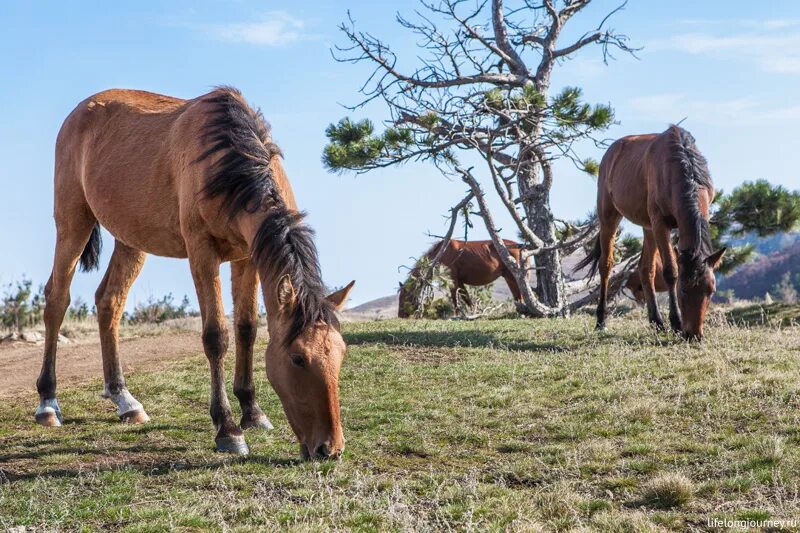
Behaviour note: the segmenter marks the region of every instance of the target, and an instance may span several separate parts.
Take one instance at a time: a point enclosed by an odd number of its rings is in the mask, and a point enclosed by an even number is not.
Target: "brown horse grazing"
[[[268,127],[259,111],[253,110],[235,89],[221,88],[189,101],[135,90],[108,90],[82,101],[64,122],[57,139],[55,169],[55,217],[57,233],[53,270],[46,287],[44,360],[37,386],[41,401],[35,416],[40,425],[59,426],[62,418],[56,398],[56,353],[58,332],[70,300],[69,287],[78,262],[84,271],[98,267],[101,225],[117,239],[110,263],[96,295],[105,383],[104,395],[113,401],[123,422],[142,423],[149,419],[142,406],[126,388],[118,351],[118,327],[128,290],[140,272],[147,254],[189,259],[202,317],[202,341],[211,371],[211,417],[216,428],[216,448],[221,451],[248,453],[241,429],[271,426],[255,399],[252,358],[257,324],[258,283],[260,278],[268,316],[269,344],[265,353],[267,376],[279,397],[305,457],[338,457],[344,448],[337,380],[346,350],[334,311],[343,306],[353,283],[326,298],[312,232],[303,222]],[[243,413],[239,425],[234,421],[225,388],[223,360],[228,348],[228,336],[220,289],[219,265],[231,261],[236,349],[234,389]]]
[[[456,310],[459,306],[459,297],[468,305],[472,305],[469,296],[465,289],[465,285],[476,286],[486,286],[502,276],[506,282],[515,301],[521,302],[521,294],[515,277],[503,263],[490,240],[482,241],[470,241],[450,240],[440,259],[440,263],[448,268],[452,277],[453,285],[451,292],[451,297]],[[398,318],[407,318],[415,312],[409,281],[419,274],[420,266],[415,266],[405,283],[401,282],[399,290]],[[511,254],[519,264],[520,261],[520,244],[509,240],[503,240]],[[438,241],[425,255],[425,259],[432,259],[439,251],[442,241]]]
[[[692,339],[702,339],[704,318],[710,298],[715,289],[714,269],[721,263],[725,248],[712,253],[708,222],[710,205],[714,195],[714,190],[705,159],[699,151],[691,134],[682,128],[672,125],[663,133],[623,137],[612,144],[602,159],[599,172],[597,210],[601,230],[593,252],[577,265],[576,270],[592,264],[591,275],[599,268],[601,276],[600,294],[597,310],[597,328],[604,329],[606,320],[606,300],[609,276],[613,262],[613,246],[616,232],[622,216],[644,228],[644,240],[639,270],[644,287],[650,321],[660,328],[665,327],[655,301],[654,282],[656,253],[660,254],[669,295],[669,318],[673,329]],[[673,228],[678,228],[678,253],[676,257],[670,237]]]

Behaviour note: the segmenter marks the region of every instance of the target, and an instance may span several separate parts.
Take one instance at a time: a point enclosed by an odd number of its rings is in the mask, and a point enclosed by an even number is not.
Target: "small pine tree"
[[[751,244],[736,247],[729,244],[731,238],[754,234],[760,237],[764,237],[778,233],[790,231],[800,223],[800,193],[789,191],[779,185],[772,186],[767,180],[759,180],[755,182],[746,182],[737,188],[729,195],[725,195],[722,191],[718,191],[714,199],[714,212],[711,218],[710,230],[713,249],[728,248],[719,271],[723,275],[728,274],[740,265],[750,260],[754,253],[755,247]]]
[[[787,304],[796,304],[800,300],[798,290],[792,280],[792,276],[790,272],[786,272],[782,277],[780,282],[776,284],[770,292],[774,293],[777,299]]]
[[[40,286],[35,293],[32,288],[32,280],[23,277],[21,281],[9,284],[0,304],[0,324],[7,329],[18,332],[22,331],[27,327],[32,327],[41,321],[44,303],[43,288]]]

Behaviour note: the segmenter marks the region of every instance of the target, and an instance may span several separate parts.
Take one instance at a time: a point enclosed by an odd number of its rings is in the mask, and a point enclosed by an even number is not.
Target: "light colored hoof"
[[[229,436],[215,439],[216,445],[216,450],[219,452],[232,453],[241,455],[245,455],[249,454],[249,449],[243,436]]]
[[[249,429],[258,428],[268,430],[274,429],[274,427],[266,416],[262,414],[260,417],[254,419],[242,417],[240,425],[241,429]]]
[[[150,418],[143,409],[138,409],[133,411],[130,411],[120,416],[121,422],[129,424],[143,424],[149,422]]]
[[[35,413],[35,418],[37,423],[43,426],[50,427],[57,427],[62,425],[62,415],[57,401],[54,397],[53,399],[43,400],[40,404]]]
[[[41,413],[37,413],[35,416],[36,422],[40,425],[47,427],[58,427],[62,425],[60,413],[52,412],[45,412]]]

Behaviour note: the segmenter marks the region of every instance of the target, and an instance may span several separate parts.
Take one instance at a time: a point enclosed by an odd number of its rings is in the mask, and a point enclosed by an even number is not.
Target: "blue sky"
[[[351,303],[356,304],[393,292],[402,275],[397,269],[430,245],[429,233],[442,234],[446,209],[464,190],[463,184],[442,178],[434,168],[419,164],[359,176],[327,174],[320,162],[325,127],[348,113],[341,105],[359,102],[357,90],[367,73],[366,67],[338,64],[330,58],[330,46],[344,42],[336,27],[349,9],[359,25],[391,43],[410,66],[417,54],[414,40],[393,22],[395,11],[411,16],[418,3],[409,0],[388,2],[306,0],[302,2],[261,1],[85,2],[0,2],[0,99],[3,103],[0,138],[0,282],[3,286],[25,274],[39,284],[47,280],[51,265],[55,231],[52,216],[53,145],[61,122],[76,104],[90,94],[112,87],[138,88],[191,99],[218,84],[236,85],[254,105],[261,107],[285,156],[285,163],[299,202],[316,231],[325,280],[332,287],[357,279]],[[663,130],[669,122],[679,121],[694,134],[709,163],[717,187],[729,190],[743,181],[761,178],[800,189],[794,157],[800,152],[798,85],[800,81],[800,3],[792,1],[630,1],[627,9],[615,17],[610,26],[630,36],[634,45],[644,47],[637,60],[624,56],[604,67],[599,50],[591,47],[558,68],[553,80],[554,90],[567,85],[581,85],[588,101],[613,104],[619,124],[610,129],[609,137]],[[150,257],[131,293],[129,304],[169,292],[195,297],[186,261]],[[593,209],[595,182],[568,164],[558,164],[552,207],[560,218],[578,218]],[[76,274],[72,294],[91,303],[114,243],[107,233],[100,273]],[[615,3],[597,0],[570,24],[566,37],[591,29]],[[353,115],[380,121],[386,112],[377,104]],[[603,152],[592,147],[582,153],[599,159]],[[472,237],[485,237],[478,227]]]

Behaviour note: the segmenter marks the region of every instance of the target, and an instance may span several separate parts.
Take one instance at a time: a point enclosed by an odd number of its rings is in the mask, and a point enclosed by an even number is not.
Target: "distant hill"
[[[747,235],[743,237],[729,240],[730,244],[734,246],[742,246],[748,244],[754,244],[756,253],[763,255],[767,255],[779,251],[792,245],[800,240],[800,232],[790,232],[786,233],[781,233],[767,237],[758,237],[755,235]]]
[[[748,299],[755,298],[762,298],[779,282],[788,271],[793,278],[800,274],[800,238],[796,238],[798,234],[789,234],[788,239],[784,235],[784,242],[788,240],[792,243],[785,247],[779,248],[769,254],[760,256],[754,260],[739,267],[730,275],[721,279],[717,290],[727,290],[732,289],[736,298]]]

